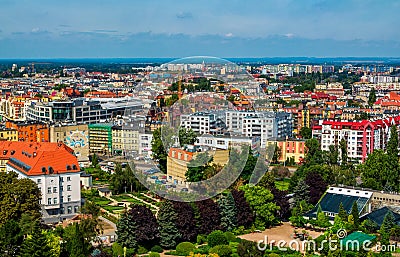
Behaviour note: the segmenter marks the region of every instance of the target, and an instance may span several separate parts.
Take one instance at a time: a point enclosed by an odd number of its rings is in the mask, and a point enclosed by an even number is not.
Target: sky
[[[397,16],[400,12],[400,1],[396,0],[209,0],[73,0],[64,1],[44,0],[0,0],[0,58],[74,58],[151,57],[182,57],[196,55],[208,55],[220,57],[283,57],[298,56],[331,57],[346,56],[365,57],[400,57],[400,20]]]

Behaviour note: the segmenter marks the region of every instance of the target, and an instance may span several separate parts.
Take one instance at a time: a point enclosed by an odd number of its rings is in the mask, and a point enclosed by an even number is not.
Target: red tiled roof
[[[64,144],[62,143],[52,143],[46,142],[38,143],[1,141],[0,144],[0,159],[8,159],[9,161],[7,164],[29,176],[43,175],[42,167],[46,169],[46,174],[49,174],[49,168],[51,167],[55,174],[60,173],[79,172],[80,170],[76,156],[73,155],[73,150]],[[25,170],[21,163],[26,165]]]

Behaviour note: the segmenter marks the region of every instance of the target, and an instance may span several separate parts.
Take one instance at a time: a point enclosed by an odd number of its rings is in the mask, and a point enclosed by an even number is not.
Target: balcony
[[[60,208],[60,204],[49,204],[51,205],[46,204],[45,206],[44,204],[44,209],[48,210],[53,209],[59,209]]]

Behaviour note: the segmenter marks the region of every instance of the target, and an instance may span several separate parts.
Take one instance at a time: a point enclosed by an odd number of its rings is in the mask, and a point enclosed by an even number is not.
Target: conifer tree
[[[39,223],[35,221],[35,225],[34,225],[32,234],[27,236],[27,237],[22,244],[20,251],[20,256],[23,257],[53,257],[53,254],[44,234],[43,234]],[[78,257],[82,257],[80,256],[75,256]]]
[[[136,226],[133,220],[128,214],[129,213],[123,213],[117,224],[117,229],[116,233],[118,237],[118,243],[119,243],[123,246],[128,248],[135,249],[137,246],[137,241],[135,237],[135,234]]]
[[[379,231],[381,236],[381,244],[384,245],[389,245],[389,241],[391,232],[391,229],[395,227],[396,223],[395,225],[394,217],[391,211],[389,211],[386,215],[382,224]]]
[[[229,192],[226,194],[222,194],[218,200],[217,202],[219,207],[221,219],[221,225],[224,230],[229,231],[233,230],[237,225],[237,214],[234,200],[231,193]]]
[[[348,215],[345,209],[344,208],[342,201],[339,206],[339,210],[338,215],[341,219],[341,220],[346,221],[348,219]]]
[[[360,224],[359,213],[358,206],[356,201],[354,201],[351,212],[352,217],[353,215],[354,223],[354,229],[358,229]]]
[[[165,248],[170,249],[174,248],[179,243],[181,236],[177,227],[176,224],[178,221],[178,217],[173,205],[172,202],[167,200],[162,203],[159,210],[157,219],[158,221],[160,237],[160,245]]]

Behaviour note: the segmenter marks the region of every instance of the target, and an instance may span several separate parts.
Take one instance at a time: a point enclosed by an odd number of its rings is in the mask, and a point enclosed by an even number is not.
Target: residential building
[[[0,129],[0,141],[4,140],[7,141],[18,141],[18,131],[17,129],[7,128],[5,126],[1,126]]]
[[[89,144],[90,154],[92,154],[109,155],[113,153],[112,148],[112,130],[113,124],[109,123],[101,123],[97,124],[89,124],[88,129],[89,127]]]
[[[139,133],[139,155],[149,156],[150,157],[152,152],[151,149],[151,143],[153,138],[153,134],[151,133],[145,132],[147,133],[142,132],[144,133]]]
[[[259,137],[261,141],[261,147],[265,147],[266,143],[269,138],[287,138],[292,137],[292,119],[290,113],[276,112],[264,112],[262,113],[258,113],[254,116],[248,116],[243,118],[242,125],[242,135],[251,138]]]
[[[321,121],[319,125],[315,125],[312,129],[313,137],[320,139],[321,145],[321,149],[324,151],[329,151],[329,146],[332,145],[338,146],[341,140],[344,139],[347,143],[348,159],[360,162],[364,162],[368,155],[376,149],[386,149],[386,144],[390,136],[390,126],[395,125],[398,127],[400,126],[400,116],[378,120],[372,121],[367,120],[350,122],[342,121],[331,121],[329,120]]]
[[[52,125],[50,127],[50,142],[62,142],[72,149],[73,149],[75,155],[78,159],[79,164],[82,166],[87,166],[89,163],[89,129],[87,124],[82,124],[78,125],[74,124],[64,124],[58,123],[60,124]]]
[[[52,143],[6,142],[0,142],[3,156],[7,157],[6,170],[8,172],[12,171],[17,173],[19,178],[28,178],[36,182],[41,192],[41,196],[42,216],[44,221],[48,223],[53,223],[61,221],[64,219],[71,218],[78,213],[81,206],[80,168],[77,159],[73,154],[73,150],[62,143]]]
[[[25,121],[26,119],[26,106],[27,102],[26,101],[27,99],[23,97],[11,97],[7,98],[4,98],[0,99],[0,112],[2,116],[8,120],[15,121]]]
[[[113,154],[117,155],[138,154],[139,150],[139,129],[132,126],[128,126],[124,125],[125,126],[113,126],[112,129],[112,146]]]
[[[30,121],[17,122],[11,121],[7,121],[5,125],[7,129],[8,128],[17,130],[18,134],[18,141],[33,142],[49,142],[49,128],[47,124],[43,123],[36,122]]]
[[[267,146],[268,149],[268,145],[277,145],[275,146],[280,148],[281,154],[279,158],[279,162],[284,163],[291,159],[296,163],[301,163],[303,160],[305,156],[306,148],[305,144],[306,140],[296,139],[286,139],[282,138],[278,139],[274,138],[268,139]]]
[[[190,145],[188,145],[182,148],[170,148],[167,159],[167,176],[169,180],[176,184],[183,184],[187,180],[185,175],[188,169],[189,162],[202,152],[208,151],[209,153],[213,153],[212,156],[213,160],[212,163],[218,164],[223,166],[227,164],[229,160],[229,150],[221,150],[215,149],[207,148],[202,149],[201,147]]]
[[[181,115],[180,120],[180,126],[187,129],[191,129],[199,135],[206,134],[221,135],[225,133],[226,129],[225,122],[221,119],[217,113],[205,112],[197,112],[195,113],[185,115]]]

